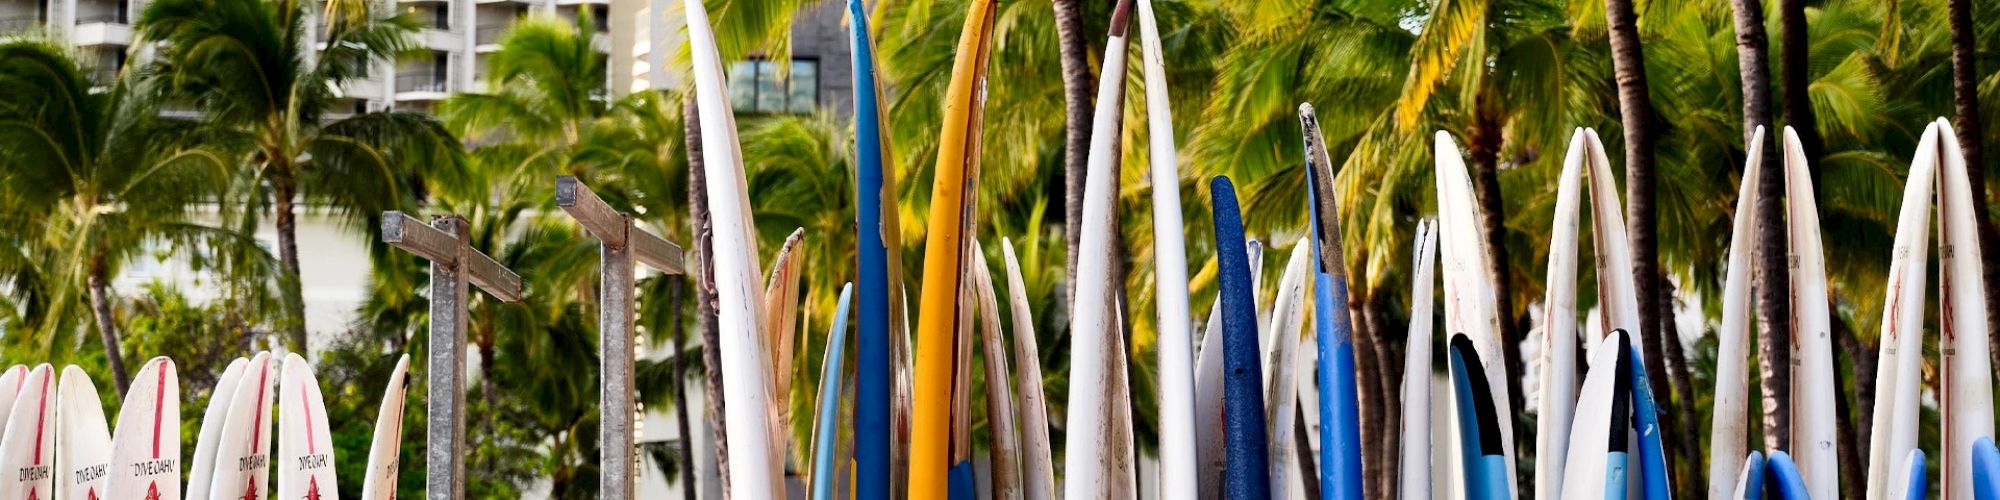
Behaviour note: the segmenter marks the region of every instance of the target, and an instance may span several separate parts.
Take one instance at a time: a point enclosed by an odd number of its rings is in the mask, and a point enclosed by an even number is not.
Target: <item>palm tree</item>
[[[1982,123],[1979,110],[1977,49],[1973,5],[1969,0],[1947,0],[1951,36],[1951,49],[1954,128],[1966,157],[1968,181],[1978,189],[1973,203],[1976,213],[1988,213],[1984,166]],[[1987,309],[1989,317],[2000,317],[2000,286],[2000,264],[1995,264],[1996,246],[2000,246],[2000,233],[1996,233],[1991,218],[1982,217],[1978,221],[1982,244],[1981,248],[1984,265],[1984,281],[1987,291]],[[2000,325],[1989,325],[1989,341],[2000,342]],[[1994,352],[1991,358],[2000,363],[2000,352]]]
[[[1811,80],[1810,51],[1811,44],[1805,0],[1778,0],[1780,30],[1782,105],[1786,125],[1793,127],[1800,138],[1809,164],[1817,165],[1819,157],[1824,154],[1824,144],[1819,132],[1813,104],[1809,96]]]
[[[418,194],[411,184],[417,164],[435,173],[457,165],[458,142],[425,113],[389,110],[341,116],[332,113],[343,99],[340,89],[367,76],[368,69],[411,47],[417,20],[406,16],[389,16],[384,5],[364,0],[329,0],[324,3],[323,30],[309,29],[312,5],[298,0],[162,0],[148,3],[137,26],[140,37],[158,42],[157,60],[148,72],[178,106],[193,107],[211,127],[210,133],[249,146],[241,161],[271,196],[270,210],[277,229],[277,252],[283,271],[281,291],[293,318],[284,325],[293,349],[305,353],[310,346],[304,326],[295,217],[300,200],[321,202],[350,216],[412,206]]]
[[[1077,0],[1052,0],[1063,91],[1064,143],[1062,176],[1064,192],[1062,199],[1066,248],[1076,248],[1080,240],[1080,224],[1086,172],[1086,165],[1096,78],[1089,65],[1090,43],[1083,26],[1081,1]],[[1066,280],[1063,289],[1065,300],[1073,294],[1077,256],[1072,252],[1065,252],[1067,260]]]
[[[0,272],[31,281],[18,281],[14,293],[48,293],[39,299],[43,317],[31,322],[30,338],[46,354],[58,335],[74,324],[66,319],[79,296],[86,301],[116,389],[122,396],[131,381],[122,354],[111,281],[128,262],[146,255],[157,244],[208,245],[220,250],[254,245],[245,236],[200,223],[190,212],[191,204],[215,200],[230,181],[226,160],[214,149],[197,144],[194,124],[162,116],[153,87],[124,78],[100,84],[86,78],[87,71],[69,50],[52,40],[14,40],[0,44],[0,93],[9,97],[0,103],[0,177],[8,187],[10,202],[0,235],[23,246],[12,249],[23,267]]]
[[[1779,437],[1789,435],[1789,413],[1780,410],[1789,399],[1789,344],[1779,333],[1790,331],[1789,274],[1775,270],[1785,269],[1786,239],[1783,224],[1783,187],[1776,169],[1766,169],[1766,178],[1759,181],[1756,204],[1758,232],[1755,276],[1759,315],[1758,353],[1766,449],[1784,449]],[[1741,85],[1744,147],[1747,151],[1758,127],[1764,127],[1767,136],[1776,137],[1771,132],[1777,130],[1772,120],[1770,71],[1763,5],[1760,0],[1731,0]],[[1777,165],[1776,141],[1767,139],[1761,150],[1763,165]]]

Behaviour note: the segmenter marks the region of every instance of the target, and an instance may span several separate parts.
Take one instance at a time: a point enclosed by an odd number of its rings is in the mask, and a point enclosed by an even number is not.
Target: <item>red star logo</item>
[[[258,495],[256,486],[253,478],[246,485],[246,490],[244,494],[241,498],[241,500],[258,500],[259,496]]]
[[[157,488],[157,481],[149,483],[149,487],[143,500],[161,500],[160,494]]]
[[[316,477],[309,478],[309,487],[304,497],[304,500],[321,500],[321,496],[320,491],[317,485]]]

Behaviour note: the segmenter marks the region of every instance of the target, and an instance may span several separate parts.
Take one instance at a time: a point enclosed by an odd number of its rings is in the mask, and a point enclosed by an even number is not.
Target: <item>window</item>
[[[782,75],[778,63],[766,60],[755,60],[738,62],[731,65],[729,73],[729,93],[733,109],[739,112],[754,113],[782,113],[801,114],[813,112],[817,104],[818,94],[817,61],[812,59],[792,59],[788,75]]]

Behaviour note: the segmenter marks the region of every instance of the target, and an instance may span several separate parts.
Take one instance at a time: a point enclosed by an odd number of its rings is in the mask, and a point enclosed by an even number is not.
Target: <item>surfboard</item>
[[[967,261],[964,255],[964,209],[970,173],[976,166],[984,79],[997,7],[989,0],[972,1],[963,27],[944,104],[944,120],[941,127],[928,224],[919,315],[914,394],[913,433],[910,453],[908,497],[915,498],[946,498],[949,447],[954,323],[959,317],[959,273]]]
[[[1989,319],[1984,312],[1985,293],[1981,283],[1981,245],[1975,223],[1977,214],[1961,148],[1949,123],[1940,118],[1937,122],[1939,130],[1939,198],[1940,342],[1943,363],[1939,369],[1942,427],[1941,498],[1962,499],[1973,486],[1971,471],[1965,461],[1971,456],[1974,439],[1994,435],[1991,362],[1987,331]]]
[[[1605,335],[1616,329],[1638,331],[1640,323],[1636,293],[1636,278],[1631,271],[1635,265],[1623,217],[1624,209],[1603,144],[1595,130],[1586,128],[1584,132],[1586,143],[1585,159],[1590,170],[1588,174],[1589,192],[1591,197],[1594,246],[1597,254],[1601,331]],[[1643,358],[1634,362],[1644,364]],[[1643,341],[1635,338],[1632,343]]]
[[[55,486],[56,499],[95,500],[105,495],[112,454],[110,429],[96,387],[84,370],[76,365],[67,365],[58,380],[57,407],[55,411]]]
[[[748,203],[744,167],[733,114],[726,92],[727,87],[706,8],[701,0],[684,0],[695,97],[697,105],[713,230],[714,269],[718,294],[716,310],[721,340],[720,345],[724,395],[729,401],[722,422],[730,445],[727,450],[729,491],[743,498],[776,498],[782,491],[781,453],[773,453],[785,430],[772,428],[770,413],[773,386],[767,375],[770,355],[763,344],[759,258],[753,222]]]
[[[958,317],[954,324],[952,334],[953,350],[951,390],[950,455],[949,500],[977,500],[971,461],[973,452],[972,434],[972,341],[976,306],[970,256],[978,252],[975,229],[968,222],[967,229],[960,233],[969,236],[964,240],[966,247],[960,255],[969,260],[961,269],[957,294]],[[977,214],[967,213],[968,220],[975,218]],[[973,178],[978,174],[967,172],[968,179]]]
[[[902,334],[899,285],[900,253],[893,157],[881,106],[868,13],[861,0],[848,0],[848,27],[853,67],[856,167],[857,262],[856,295],[857,350],[856,453],[856,498],[866,500],[889,500],[898,482],[892,480],[891,455],[902,446],[892,446],[893,413],[899,357],[894,346]]]
[[[196,441],[196,447],[188,474],[187,493],[185,498],[192,500],[207,500],[216,466],[216,454],[223,427],[237,386],[250,361],[243,358],[237,358],[228,365],[211,390]]]
[[[1711,496],[1710,498],[1723,498],[1735,500],[1757,500],[1761,498],[1764,490],[1763,483],[1763,466],[1764,462],[1761,454],[1755,451],[1751,451],[1738,472],[1731,492],[1722,497]]]
[[[1662,432],[1658,416],[1658,407],[1643,365],[1635,361],[1643,358],[1635,345],[1628,346],[1631,358],[1636,362],[1631,363],[1632,425],[1637,437],[1636,448],[1630,456],[1636,459],[1641,482],[1640,486],[1646,498],[1671,498],[1671,490]]]
[[[1145,93],[1153,217],[1155,304],[1158,332],[1159,450],[1158,488],[1164,498],[1189,499],[1198,493],[1195,454],[1193,349],[1184,230],[1177,154],[1163,51],[1151,0],[1138,0],[1137,9]]]
[[[1119,124],[1124,100],[1127,36],[1132,0],[1121,0],[1112,18],[1096,95],[1089,149],[1076,261],[1076,281],[1072,298],[1072,340],[1070,376],[1072,387],[1100,389],[1070,391],[1067,429],[1078,429],[1066,439],[1065,498],[1099,498],[1113,490],[1119,451],[1111,447],[1112,422],[1105,418],[1114,402],[1106,391],[1115,389],[1104,337],[1120,335],[1115,309],[1110,257],[1113,233],[1117,230],[1117,157],[1120,143]]]
[[[1512,474],[1506,467],[1505,449],[1500,448],[1498,428],[1502,425],[1496,412],[1488,381],[1484,377],[1483,362],[1470,338],[1463,334],[1455,334],[1450,343],[1449,362],[1453,377],[1456,421],[1456,429],[1460,444],[1459,457],[1468,499],[1481,500],[1512,499],[1507,479]]]
[[[1220,286],[1222,329],[1223,399],[1226,457],[1225,490],[1227,498],[1258,499],[1270,497],[1269,471],[1265,405],[1263,397],[1254,297],[1248,258],[1239,259],[1235,252],[1219,252],[1217,273]],[[1211,182],[1216,248],[1233,248],[1245,244],[1240,211],[1233,185],[1227,177],[1217,176]]]
[[[24,377],[18,398],[10,411],[3,438],[0,438],[0,470],[8,471],[5,481],[0,481],[0,498],[15,499],[30,499],[53,498],[54,476],[56,410],[58,406],[58,390],[52,366],[45,363],[37,366]]]
[[[1902,450],[1916,448],[1921,385],[1922,346],[1931,206],[1937,159],[1937,126],[1933,123],[1926,128],[1919,142],[1906,179],[1885,288],[1885,294],[1874,406],[1868,460],[1867,499],[1878,500],[1900,494]]]
[[[1817,206],[1803,150],[1795,133],[1787,126],[1784,138],[1784,165],[1787,178],[1788,237],[1791,262],[1793,381],[1835,381],[1824,257]],[[1835,383],[1795,383],[1792,412],[1794,459],[1814,498],[1838,499],[1840,485],[1837,457]]]
[[[0,377],[0,430],[4,430],[11,409],[21,390],[30,371],[26,365],[16,365],[10,366]]]
[[[791,396],[795,344],[797,336],[798,297],[805,256],[803,244],[804,228],[797,228],[788,236],[772,263],[762,297],[764,315],[761,329],[766,336],[764,346],[770,350],[772,397],[767,402],[770,428],[782,430],[771,437],[770,444],[775,470],[781,474],[788,469],[787,462],[804,463],[809,459],[802,455],[807,450],[790,446]]]
[[[1892,490],[1890,498],[1894,500],[1924,500],[1928,494],[1925,463],[1925,455],[1921,449],[1911,449],[1904,460],[1900,471],[1903,476],[1900,482],[1900,490]],[[1992,476],[1987,476],[1986,481],[1993,481]]]
[[[1496,288],[1487,272],[1490,254],[1477,230],[1478,210],[1468,174],[1456,143],[1447,132],[1436,133],[1435,154],[1440,226],[1442,241],[1446,331],[1466,335],[1482,359],[1502,360],[1499,320],[1496,302]],[[1504,382],[1487,386],[1497,415],[1514,415]],[[1507,470],[1513,470],[1514,457],[1507,451],[1513,448],[1512,424],[1497,426],[1500,447]],[[1509,380],[1504,363],[1493,362],[1482,365],[1484,379],[1494,381]],[[1506,498],[1514,498],[1513,474],[1505,474]]]
[[[1197,498],[1220,498],[1223,488],[1222,473],[1226,466],[1225,432],[1223,422],[1221,298],[1218,294],[1212,305],[1204,327],[1195,367],[1195,430],[1197,473]]]
[[[998,498],[1014,499],[1023,497],[1020,439],[1017,434],[1015,401],[1008,383],[1012,376],[1008,361],[1007,347],[1001,333],[997,293],[988,262],[983,253],[974,252],[974,286],[978,296],[983,352],[985,357],[987,406],[990,440],[990,480],[992,495]]]
[[[1756,195],[1762,174],[1761,165],[1764,131],[1761,126],[1753,131],[1753,138],[1747,149],[1744,173],[1739,184],[1721,303],[1723,310],[1717,335],[1718,345],[1710,436],[1709,463],[1709,498],[1726,498],[1741,487],[1741,479],[1731,480],[1740,469],[1739,460],[1749,451],[1747,446],[1749,407],[1748,360],[1752,353],[1751,334],[1753,305],[1750,293],[1753,283],[1758,226],[1756,218]],[[1761,463],[1761,455],[1752,457]]]
[[[1808,485],[1802,476],[1802,472],[1788,453],[1784,451],[1773,451],[1764,469],[1769,477],[1765,480],[1775,492],[1775,500],[1810,500],[1814,498],[1808,489]]]
[[[1401,498],[1408,500],[1426,500],[1431,498],[1431,455],[1433,451],[1431,441],[1431,369],[1435,271],[1438,237],[1435,220],[1423,218],[1415,227],[1410,323],[1407,335],[1403,383],[1401,390],[1402,412],[1399,469]]]
[[[1306,280],[1309,275],[1314,245],[1310,236],[1299,240],[1294,246],[1277,289],[1271,318],[1273,331],[1270,343],[1264,346],[1265,366],[1271,370],[1264,383],[1264,400],[1267,404],[1266,427],[1270,483],[1273,488],[1287,489],[1293,469],[1297,469],[1294,429],[1297,400],[1296,359],[1304,324]]]
[[[1581,128],[1574,131],[1559,177],[1546,268],[1546,292],[1543,304],[1543,323],[1541,327],[1540,370],[1536,382],[1538,388],[1536,460],[1535,471],[1537,499],[1556,500],[1560,498],[1571,420],[1576,402],[1576,322],[1577,274],[1581,179],[1587,152],[1587,141]]]
[[[269,498],[271,434],[271,411],[277,379],[271,366],[271,353],[259,352],[246,364],[240,380],[229,398],[229,408],[224,417],[222,429],[216,440],[215,467],[208,492],[210,500],[259,499]]]
[[[172,361],[164,357],[156,357],[146,363],[136,375],[121,407],[111,439],[110,475],[104,487],[105,499],[144,499],[181,500],[181,433],[180,392],[177,370]]]
[[[1971,460],[1972,464],[1974,485],[1972,496],[1977,500],[1991,500],[2000,499],[2000,449],[1996,449],[1994,442],[1990,437],[1981,437],[1975,443]]]
[[[1007,274],[1014,354],[1014,358],[1020,363],[1020,369],[1014,372],[1019,399],[1015,406],[1019,414],[1022,457],[1022,475],[1023,497],[1030,500],[1046,500],[1054,498],[1055,483],[1046,409],[1037,341],[1025,284],[1019,262],[1010,239],[1002,238],[1001,247]]]
[[[834,498],[836,459],[835,450],[838,446],[839,431],[844,425],[840,422],[841,386],[847,327],[853,289],[853,283],[844,284],[838,298],[825,350],[820,386],[812,447],[814,457],[811,483],[813,500],[828,500]]]
[[[297,353],[288,353],[281,366],[282,376],[277,396],[280,416],[285,417],[279,426],[277,490],[278,498],[337,500],[339,495],[337,473],[335,467],[337,459],[322,393],[313,368]]]
[[[405,354],[400,356],[385,384],[384,393],[379,405],[368,458],[361,497],[362,500],[394,500],[397,494],[400,465],[403,423],[408,385],[409,356]]]
[[[1623,330],[1615,330],[1602,341],[1611,348],[1593,349],[1570,429],[1570,442],[1566,455],[1562,498],[1568,499],[1591,498],[1624,498],[1625,456],[1630,447],[1625,443],[1631,429],[1629,414],[1631,379],[1630,341]],[[1610,492],[1622,492],[1614,497]]]
[[[1361,448],[1358,423],[1358,387],[1355,380],[1351,314],[1347,307],[1348,287],[1340,219],[1335,202],[1333,167],[1313,107],[1309,103],[1300,105],[1299,112],[1305,145],[1305,167],[1309,184],[1308,207],[1314,251],[1314,294],[1313,299],[1319,391],[1317,408],[1320,418],[1319,482],[1325,498],[1341,500],[1359,500],[1362,496]]]

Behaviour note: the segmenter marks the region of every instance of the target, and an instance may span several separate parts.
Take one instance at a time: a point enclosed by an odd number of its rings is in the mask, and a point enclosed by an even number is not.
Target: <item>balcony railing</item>
[[[476,29],[475,35],[476,43],[480,45],[495,44],[499,43],[499,39],[505,34],[510,26],[506,25],[498,25],[494,26],[481,26]]]
[[[78,16],[77,20],[77,24],[109,23],[116,24],[129,24],[128,16],[120,9],[116,12],[109,12]]]
[[[448,80],[444,75],[430,74],[409,74],[407,75],[397,75],[396,80],[396,92],[448,92]]]

